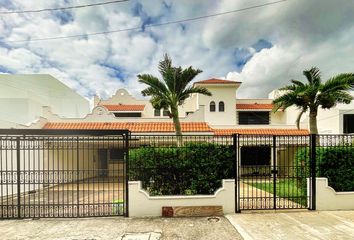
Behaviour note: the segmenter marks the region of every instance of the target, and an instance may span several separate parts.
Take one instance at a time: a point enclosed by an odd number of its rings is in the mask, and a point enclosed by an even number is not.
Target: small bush
[[[329,185],[337,191],[354,191],[354,148],[350,146],[338,146],[334,147],[316,147],[316,173],[317,177],[324,177],[328,178]],[[296,166],[300,166],[304,164],[310,167],[309,158],[309,148],[305,148],[298,151],[295,156],[295,162]],[[297,176],[302,179],[305,179],[310,176],[310,169],[311,168],[307,167],[305,171],[297,171]]]
[[[187,143],[180,147],[143,147],[136,149],[131,149],[129,153],[130,164],[129,168],[130,180],[138,180],[142,181],[144,189],[148,190],[151,195],[175,195],[180,194],[184,195],[199,194],[211,194],[221,187],[221,180],[227,178],[233,178],[232,169],[234,158],[232,146],[228,146],[209,143]]]

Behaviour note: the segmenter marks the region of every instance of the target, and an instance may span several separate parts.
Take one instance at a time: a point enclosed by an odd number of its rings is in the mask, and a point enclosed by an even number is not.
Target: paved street
[[[0,221],[0,239],[5,240],[23,240],[27,239],[44,240],[145,240],[237,240],[242,238],[225,217],[218,220],[205,218],[133,218],[114,217],[114,218],[61,219],[20,220],[6,220]]]
[[[278,239],[280,240],[284,239],[289,240],[293,239],[299,240],[320,239],[324,240],[335,239],[341,239],[345,240],[354,239],[354,211],[324,211],[320,212],[304,211],[263,212],[253,212],[253,213],[244,211],[244,213],[230,215],[226,216],[235,227],[245,240],[271,239],[274,240]]]

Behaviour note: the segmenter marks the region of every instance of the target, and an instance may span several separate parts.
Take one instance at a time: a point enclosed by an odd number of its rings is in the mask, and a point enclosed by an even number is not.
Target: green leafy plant
[[[217,189],[221,187],[221,180],[227,178],[233,178],[232,169],[234,158],[234,152],[231,146],[221,145],[210,143],[186,143],[180,147],[143,147],[135,149],[131,149],[129,153],[130,154],[129,175],[131,180],[138,180],[142,181],[143,187],[152,195],[182,195],[205,194],[213,194]]]
[[[337,191],[354,191],[354,146],[336,146],[332,147],[316,147],[316,177],[324,177],[328,178],[329,185]],[[304,148],[296,152],[295,159],[295,165],[299,166],[303,165],[310,166],[309,152],[309,148]],[[310,176],[310,168],[306,166],[305,170],[296,172],[298,179],[305,179]]]

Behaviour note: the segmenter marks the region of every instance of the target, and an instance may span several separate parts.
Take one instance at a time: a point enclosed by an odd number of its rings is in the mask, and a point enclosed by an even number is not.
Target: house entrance
[[[34,129],[28,130],[12,129],[10,130],[0,130],[0,168],[1,172],[0,199],[0,213],[1,219],[21,218],[47,218],[114,216],[128,216],[127,176],[128,146],[129,132],[125,130],[42,130]],[[111,148],[121,152],[121,164],[115,165],[109,165],[107,153]]]
[[[236,211],[247,210],[288,209],[305,209],[309,208],[309,202],[310,198],[307,187],[307,180],[310,176],[309,155],[310,136],[273,136],[235,135],[236,161]]]

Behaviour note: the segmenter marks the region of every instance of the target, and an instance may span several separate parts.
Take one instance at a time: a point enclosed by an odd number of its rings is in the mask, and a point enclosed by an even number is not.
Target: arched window
[[[210,103],[210,112],[215,112],[216,110],[216,106],[214,101],[213,101],[211,102]]]
[[[223,101],[220,101],[219,104],[219,112],[224,112],[225,105]]]

